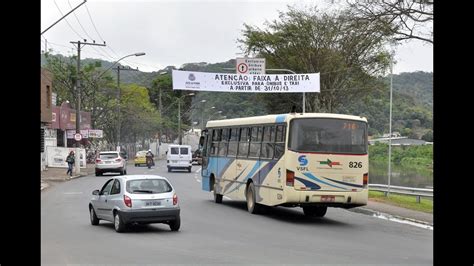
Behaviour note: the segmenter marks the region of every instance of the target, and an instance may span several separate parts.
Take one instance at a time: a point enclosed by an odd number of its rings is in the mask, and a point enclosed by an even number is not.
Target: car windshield
[[[173,147],[169,150],[171,150],[171,154],[177,154],[175,155],[179,154],[179,148],[175,147]]]
[[[171,186],[166,180],[162,179],[137,179],[135,180],[131,180],[127,181],[126,186],[126,191],[129,193],[135,194],[156,193],[165,193],[173,191]]]
[[[114,159],[119,157],[117,153],[101,153],[99,156],[100,159]]]

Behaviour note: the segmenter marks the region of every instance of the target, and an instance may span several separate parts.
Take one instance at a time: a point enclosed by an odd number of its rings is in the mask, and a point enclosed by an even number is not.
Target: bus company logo
[[[190,81],[194,81],[196,78],[194,74],[192,73],[190,73],[188,77],[188,78]]]
[[[306,166],[308,163],[308,159],[307,161],[306,155],[302,155],[298,157],[298,160],[300,164],[300,166]]]
[[[308,161],[306,157],[306,155],[302,155],[298,157],[298,161],[300,165],[300,166],[295,167],[298,169],[296,170],[303,171],[309,171],[308,166],[307,168]]]
[[[342,166],[340,162],[334,162],[329,159],[325,160],[327,161],[318,161],[320,165],[327,165],[332,168],[332,166]]]

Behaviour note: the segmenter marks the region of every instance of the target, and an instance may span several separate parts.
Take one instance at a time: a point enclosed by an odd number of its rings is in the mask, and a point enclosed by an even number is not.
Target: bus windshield
[[[349,154],[367,154],[367,123],[360,121],[339,119],[323,118],[302,118],[300,119],[293,119],[290,124],[290,132],[288,148],[293,151],[304,152],[340,153]]]

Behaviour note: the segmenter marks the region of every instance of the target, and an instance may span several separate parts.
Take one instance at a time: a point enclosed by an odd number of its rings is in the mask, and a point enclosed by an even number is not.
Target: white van
[[[189,145],[170,145],[168,146],[167,157],[167,164],[168,172],[170,172],[174,169],[187,169],[189,173],[190,171],[191,173],[192,163],[192,155],[191,146]]]

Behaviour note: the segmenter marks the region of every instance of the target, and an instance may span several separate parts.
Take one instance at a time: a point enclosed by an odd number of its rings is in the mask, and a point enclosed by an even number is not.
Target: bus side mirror
[[[199,140],[199,144],[201,148],[202,147],[204,143],[205,137],[203,136],[201,136]]]

